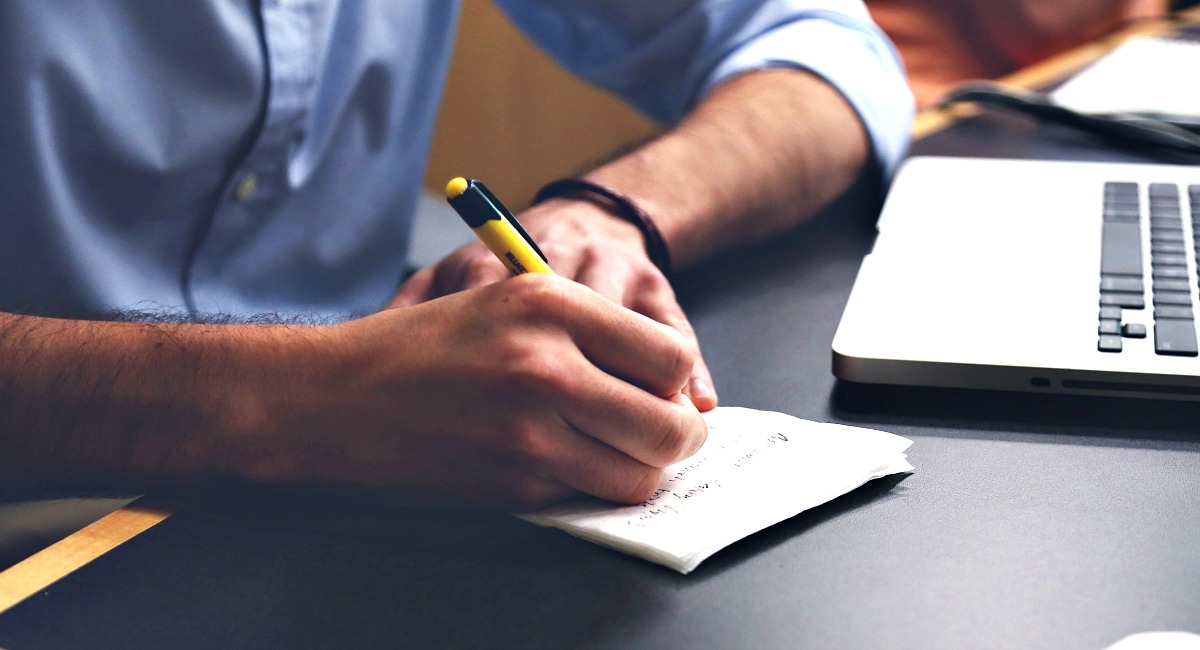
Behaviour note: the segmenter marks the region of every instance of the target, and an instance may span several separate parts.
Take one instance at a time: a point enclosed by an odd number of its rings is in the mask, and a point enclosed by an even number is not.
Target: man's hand
[[[651,496],[665,467],[694,453],[703,444],[708,427],[682,390],[693,367],[692,347],[674,330],[612,303],[582,285],[549,275],[528,275],[333,326],[261,325],[180,325],[75,321],[0,315],[0,435],[0,490],[0,494],[121,487],[129,490],[222,478],[349,489],[414,503],[471,503],[534,509],[580,492],[631,504]]]
[[[846,97],[821,77],[801,70],[773,69],[747,73],[725,81],[695,107],[682,122],[655,140],[587,174],[587,179],[620,191],[648,212],[666,241],[675,268],[688,268],[721,252],[776,236],[821,209],[854,184],[870,156],[866,131]],[[698,342],[666,279],[648,259],[639,229],[589,202],[554,199],[524,212],[519,219],[545,253],[555,272],[591,287],[606,298],[680,331],[696,362],[685,391],[702,412],[715,407],[717,399],[709,372],[700,355]],[[407,306],[506,278],[504,267],[480,244],[473,243],[460,248],[439,263],[414,275],[401,289],[390,306]]]
[[[268,420],[278,424],[241,441],[242,448],[264,452],[239,455],[252,462],[240,472],[258,480],[313,483],[366,489],[422,502],[470,501],[506,507],[533,508],[582,492],[619,502],[636,503],[647,499],[658,485],[662,468],[693,454],[704,442],[708,430],[695,407],[680,391],[692,371],[692,345],[666,327],[616,305],[580,285],[547,275],[531,274],[325,329],[317,344],[304,340],[299,354],[317,362],[288,384],[287,396]]]
[[[642,236],[637,227],[588,202],[555,199],[529,209],[518,218],[545,254],[556,273],[590,287],[609,300],[671,327],[681,334],[694,363],[684,391],[700,411],[709,411],[717,405],[717,398],[709,372],[702,359],[697,338],[668,281],[647,257]],[[442,296],[500,281],[510,276],[502,264],[481,243],[473,242],[460,248],[438,263],[415,274],[401,289],[388,307],[407,307]]]

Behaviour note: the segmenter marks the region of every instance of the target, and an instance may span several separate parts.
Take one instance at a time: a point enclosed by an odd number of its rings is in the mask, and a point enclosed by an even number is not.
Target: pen
[[[532,272],[553,274],[544,255],[536,244],[511,213],[486,187],[482,182],[459,177],[451,180],[446,187],[447,200],[450,204],[480,239],[514,275]]]

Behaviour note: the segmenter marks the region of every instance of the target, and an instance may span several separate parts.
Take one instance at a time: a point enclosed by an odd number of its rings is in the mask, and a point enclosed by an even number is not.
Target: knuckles
[[[671,369],[671,379],[681,387],[685,385],[690,376],[695,364],[695,355],[684,337],[676,331],[673,338],[674,342],[670,349],[671,359],[669,363]]]
[[[519,420],[510,424],[503,433],[503,444],[507,453],[517,466],[529,468],[544,467],[548,465],[547,461],[553,456],[553,443],[549,435],[533,421]]]
[[[664,422],[654,430],[658,437],[651,449],[648,463],[658,467],[665,467],[686,457],[696,449],[695,438],[696,434],[681,423]]]
[[[498,288],[502,295],[501,299],[516,316],[528,322],[551,319],[561,320],[561,316],[578,307],[578,300],[572,297],[575,287],[568,281],[554,275],[535,273],[527,273],[500,284]]]
[[[565,338],[545,332],[531,333],[506,333],[499,335],[493,342],[489,352],[500,373],[498,380],[502,382],[499,392],[508,399],[530,406],[549,403],[559,404],[578,390],[579,373],[571,361],[576,355],[561,345]]]
[[[642,503],[652,498],[662,479],[662,469],[653,468],[647,470],[626,485],[619,489],[615,500],[630,504]]]
[[[458,269],[461,286],[468,288],[492,283],[503,279],[508,274],[503,266],[490,253],[473,255],[464,259]]]

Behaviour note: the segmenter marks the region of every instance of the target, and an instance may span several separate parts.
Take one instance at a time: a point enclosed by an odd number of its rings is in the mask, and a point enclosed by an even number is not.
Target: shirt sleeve
[[[499,0],[506,13],[554,58],[579,77],[617,94],[654,119],[667,123],[675,122],[701,98],[726,79],[748,71],[779,66],[807,70],[825,79],[843,94],[859,116],[869,136],[875,158],[888,179],[908,147],[914,105],[898,55],[884,34],[875,26],[860,0],[555,0]]]

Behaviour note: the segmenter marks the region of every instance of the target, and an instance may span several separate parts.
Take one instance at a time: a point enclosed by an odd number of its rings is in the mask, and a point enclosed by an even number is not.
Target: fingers
[[[496,257],[481,244],[473,242],[437,265],[437,280],[436,284],[442,295],[492,284],[510,277],[509,271]]]
[[[630,265],[622,260],[604,260],[589,257],[572,270],[572,275],[567,275],[565,271],[559,273],[565,277],[571,277],[581,284],[589,287],[605,298],[619,305],[628,306],[628,298],[636,284],[635,272]]]
[[[637,293],[630,306],[634,310],[670,327],[680,334],[693,360],[692,368],[684,390],[700,412],[710,411],[718,405],[718,398],[710,372],[702,356],[698,338],[685,313],[676,300],[672,291],[664,278],[661,286],[648,288]]]
[[[559,278],[533,277],[527,275],[515,279],[511,284],[518,293],[516,297],[529,312],[528,318],[552,319],[560,323],[586,358],[598,367],[659,397],[670,396],[685,387],[692,369],[693,357],[684,340],[676,333],[645,316],[618,305],[594,292]]]
[[[383,319],[403,321],[404,340],[417,346],[405,352],[396,372],[421,369],[412,382],[392,376],[379,391],[364,391],[369,395],[403,394],[408,400],[368,399],[356,413],[384,404],[398,410],[381,421],[404,423],[405,442],[396,449],[391,434],[378,435],[361,448],[351,481],[383,488],[390,485],[430,499],[461,500],[526,511],[541,508],[580,492],[621,503],[641,503],[650,497],[661,481],[662,468],[690,456],[703,444],[708,431],[702,417],[680,389],[688,377],[692,360],[681,337],[670,328],[624,308],[575,283],[559,277],[528,275],[378,316]],[[372,343],[396,338],[352,330]],[[412,335],[424,326],[433,328],[432,340]],[[384,359],[387,355],[369,354],[355,361]],[[419,284],[431,284],[428,274],[412,278]],[[404,289],[418,295],[416,285]]]
[[[631,504],[640,503],[650,498],[660,482],[662,474],[661,468],[641,463],[630,457],[604,445],[587,435],[572,431],[564,431],[555,437],[558,447],[554,450],[552,463],[540,472],[551,475],[553,480],[574,490],[612,501]]]
[[[410,306],[467,289],[487,285],[509,277],[509,273],[500,261],[479,242],[471,242],[461,247],[434,265],[422,269],[409,278],[384,308],[388,309]]]
[[[549,476],[538,474],[603,498],[627,502],[640,501],[656,484],[656,470],[692,455],[704,443],[708,427],[690,399],[679,392],[689,378],[692,365],[684,340],[672,329],[620,306],[579,285],[557,277],[521,276],[495,289],[509,306],[528,313],[516,319],[527,322],[535,316],[543,324],[525,336],[552,335],[543,342],[528,346],[515,357],[495,351],[502,363],[513,367],[507,385],[514,390],[507,402],[546,405],[563,430],[554,436],[535,429],[518,431],[515,435],[522,457],[546,460]]]
[[[436,298],[433,287],[435,267],[426,267],[412,275],[400,288],[396,295],[385,305],[384,309],[392,309],[412,306]]]
[[[673,329],[681,335],[693,360],[693,368],[684,389],[700,411],[705,412],[716,407],[718,400],[709,370],[702,357],[698,340],[669,283],[655,268],[645,265],[640,269],[621,260],[588,258],[576,272],[576,280],[590,287],[609,300],[625,306]]]
[[[528,475],[535,480],[520,482],[517,501],[536,507],[538,498],[555,495],[549,487],[556,484],[608,500],[630,504],[643,502],[651,497],[661,481],[663,467],[688,457],[703,444],[708,429],[699,414],[684,395],[672,400],[657,399],[658,409],[673,412],[651,430],[646,430],[646,421],[630,420],[639,426],[637,431],[622,428],[625,424],[612,421],[598,422],[599,429],[562,420],[559,429],[538,438],[535,448],[523,450],[529,452]],[[604,439],[617,439],[626,446],[637,447],[636,453],[658,457],[650,463],[604,443]],[[583,418],[590,420],[596,413],[591,413]]]
[[[613,377],[601,375],[589,378],[568,407],[562,409],[562,416],[571,427],[645,465],[661,468],[691,456],[704,444],[708,428],[699,412],[686,395],[678,392],[667,398],[653,396]]]

